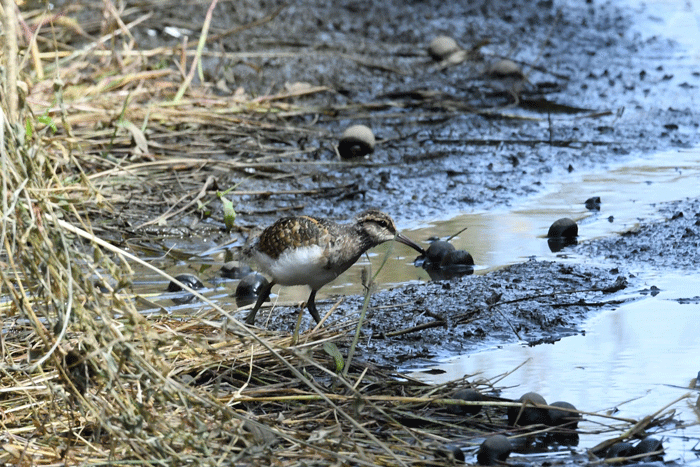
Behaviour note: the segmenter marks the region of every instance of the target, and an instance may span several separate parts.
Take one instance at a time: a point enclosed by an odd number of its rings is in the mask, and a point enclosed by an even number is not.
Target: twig
[[[212,0],[208,10],[207,11],[197,47],[197,51],[189,72],[177,92],[173,100],[174,104],[180,102],[185,92],[189,86],[194,76],[195,69],[200,69],[200,81],[204,81],[201,71],[201,54],[206,42],[207,34],[210,26],[214,8],[218,2],[218,0]]]

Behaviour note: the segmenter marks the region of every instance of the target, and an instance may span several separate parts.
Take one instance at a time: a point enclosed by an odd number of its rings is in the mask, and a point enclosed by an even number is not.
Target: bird
[[[307,307],[311,315],[318,324],[321,320],[315,304],[315,297],[318,290],[341,274],[356,262],[363,253],[384,242],[395,240],[423,254],[425,250],[412,240],[398,232],[394,222],[388,214],[372,208],[356,215],[352,223],[340,224],[328,219],[304,215],[281,218],[265,229],[243,249],[243,259],[249,263],[257,264],[259,271],[272,278],[259,295],[253,308],[245,320],[246,324],[253,325],[258,311],[275,284],[284,286],[307,285],[312,289],[307,302]]]

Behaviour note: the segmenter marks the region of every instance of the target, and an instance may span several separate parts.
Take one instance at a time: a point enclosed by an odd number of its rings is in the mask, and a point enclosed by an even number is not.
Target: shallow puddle
[[[540,393],[549,402],[564,400],[585,411],[606,413],[625,418],[641,419],[690,392],[691,397],[674,405],[679,419],[687,423],[700,422],[697,408],[692,407],[700,395],[700,389],[691,389],[700,370],[700,296],[700,278],[667,273],[651,273],[646,276],[648,287],[655,285],[661,290],[656,296],[622,306],[618,309],[595,316],[582,326],[586,334],[565,338],[555,344],[531,347],[515,344],[493,350],[451,358],[431,369],[445,372],[443,374],[412,372],[412,376],[436,383],[447,382],[468,375],[478,375],[473,377],[491,379],[520,367],[498,384],[507,387],[502,396],[516,399],[526,392],[533,391]],[[687,429],[653,433],[663,439],[666,450],[665,460],[676,460],[683,464],[700,463],[696,455],[700,440],[700,426],[694,426]],[[589,448],[608,438],[602,435],[589,434],[581,437],[580,448]],[[589,418],[589,422],[579,425],[584,433],[597,431],[599,420]],[[677,299],[691,299],[680,303]]]
[[[658,286],[659,293],[595,316],[581,326],[586,334],[565,338],[555,344],[530,347],[516,344],[472,354],[450,358],[430,369],[444,373],[414,371],[411,376],[437,383],[454,380],[469,375],[490,379],[522,366],[499,383],[510,388],[502,395],[516,399],[529,390],[539,392],[549,402],[565,400],[586,411],[599,412],[615,411],[616,416],[641,419],[690,392],[690,398],[674,405],[680,419],[687,423],[698,423],[700,417],[694,405],[700,394],[699,389],[689,389],[700,369],[700,277],[680,271],[645,270],[633,270],[643,281],[642,289]],[[585,262],[592,260],[563,252],[551,253],[543,236],[552,220],[564,216],[574,218],[579,224],[580,242],[633,229],[640,219],[651,220],[662,217],[657,210],[659,203],[700,196],[700,151],[666,152],[613,167],[609,170],[579,175],[552,185],[552,190],[507,211],[465,215],[444,223],[436,222],[430,231],[442,236],[468,223],[470,233],[455,241],[456,247],[469,249],[485,270],[521,261],[528,257]],[[700,444],[700,425],[688,429],[656,434],[664,439],[667,460],[678,460],[681,464],[700,463],[696,454]],[[589,212],[582,204],[589,196],[601,196],[601,211]],[[581,448],[593,447],[606,438],[588,434],[581,438]],[[644,290],[629,290],[637,298]],[[582,429],[595,431],[596,425],[590,424]]]

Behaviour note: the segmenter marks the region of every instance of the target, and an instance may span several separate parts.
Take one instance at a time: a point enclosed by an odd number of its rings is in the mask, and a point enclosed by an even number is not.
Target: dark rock
[[[506,436],[498,434],[487,438],[481,445],[477,454],[477,462],[481,465],[494,465],[505,462],[512,451],[512,446],[510,441]]]
[[[514,78],[521,79],[525,77],[521,69],[516,63],[511,60],[506,59],[502,59],[490,65],[487,71],[487,74],[495,78]]]
[[[594,197],[592,197],[586,200],[584,204],[587,209],[590,210],[600,211],[601,203],[601,198],[598,196]]]
[[[268,284],[268,280],[261,274],[254,272],[244,277],[238,284],[235,292],[236,302],[239,307],[254,303],[260,293]]]
[[[345,130],[340,139],[338,147],[338,151],[342,159],[350,159],[363,157],[373,152],[376,144],[375,137],[371,129],[364,125],[353,125]]]
[[[453,462],[464,462],[465,459],[463,451],[461,450],[459,446],[451,445],[446,445],[437,449],[435,452],[436,457],[437,457],[449,460]]]
[[[561,218],[554,222],[550,227],[547,236],[549,238],[575,238],[578,234],[578,227],[575,221],[569,218]]]
[[[470,388],[463,388],[456,391],[451,398],[455,399],[473,402],[479,402],[484,400],[482,394],[475,390]],[[447,406],[448,412],[458,415],[474,415],[480,412],[482,405],[454,405],[452,404]]]
[[[438,61],[446,59],[456,52],[460,50],[460,48],[454,39],[448,36],[438,36],[431,41],[428,47],[428,53],[433,59]]]
[[[446,241],[441,240],[437,240],[432,242],[426,252],[426,257],[429,262],[436,265],[439,265],[447,254],[453,251],[455,251],[455,247],[450,243]]]
[[[578,427],[578,423],[581,417],[580,414],[563,410],[549,409],[549,422],[550,426],[564,426],[567,428],[575,429]],[[549,405],[559,407],[566,409],[576,410],[575,406],[565,401],[558,401]]]
[[[248,275],[253,272],[251,268],[248,265],[239,263],[238,261],[230,261],[222,265],[220,272],[221,276],[230,279],[240,279]]]
[[[540,395],[534,392],[529,392],[520,397],[518,400],[524,404],[519,407],[509,407],[507,412],[508,416],[508,424],[511,426],[527,426],[537,424],[549,424],[549,410],[542,408],[534,407],[533,404],[542,405],[547,405],[545,399]]]
[[[630,455],[643,455],[648,454],[659,451],[663,451],[663,446],[662,441],[652,437],[646,437],[637,444],[632,450]],[[660,453],[655,455],[648,456],[639,460],[645,461],[654,460],[661,457]]]
[[[204,286],[200,279],[191,274],[182,274],[175,276],[175,279],[191,288],[191,289],[196,290],[203,288]],[[190,293],[184,295],[172,298],[171,300],[178,305],[188,303],[194,299],[194,295]],[[168,286],[167,291],[170,292],[179,292],[183,290],[181,286],[171,281]]]
[[[200,279],[194,275],[190,274],[181,274],[174,277],[179,281],[192,289],[197,290],[203,288],[204,286]],[[183,290],[181,286],[171,281],[168,286],[167,291],[170,292],[177,292]]]
[[[551,252],[555,253],[560,251],[565,247],[578,244],[577,239],[575,238],[558,237],[556,238],[548,238],[547,240],[548,246]]]
[[[623,457],[628,457],[632,455],[633,447],[630,443],[624,442],[618,442],[609,448],[606,454],[606,459],[609,459]]]
[[[474,266],[474,261],[471,255],[467,251],[463,250],[454,250],[446,253],[443,257],[440,262],[440,267],[459,266]]]

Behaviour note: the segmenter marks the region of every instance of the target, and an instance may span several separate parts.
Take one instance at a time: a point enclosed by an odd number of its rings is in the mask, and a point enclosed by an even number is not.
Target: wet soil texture
[[[604,270],[599,268],[532,260],[482,276],[466,276],[448,281],[404,285],[395,289],[378,292],[372,296],[368,316],[360,343],[361,354],[364,359],[380,364],[399,365],[408,364],[412,366],[433,363],[439,358],[496,346],[503,343],[521,341],[534,345],[557,342],[561,338],[581,332],[580,324],[591,310],[610,309],[634,298],[619,299],[614,294],[629,287],[629,278],[616,269]],[[343,300],[330,320],[346,321],[358,316],[363,305],[363,297],[351,296]],[[298,313],[292,309],[276,308],[267,328],[292,329]],[[319,305],[321,315],[334,304],[328,302]],[[310,316],[304,311],[305,326],[313,325]]]
[[[549,178],[615,161],[627,155],[697,144],[698,138],[697,72],[671,68],[663,60],[681,50],[672,41],[658,37],[643,40],[631,31],[636,13],[608,1],[436,1],[340,2],[328,3],[305,0],[284,5],[252,0],[244,4],[220,2],[216,7],[204,60],[205,82],[199,84],[221,99],[239,92],[255,97],[288,94],[289,110],[259,116],[263,124],[231,127],[227,138],[215,138],[205,156],[251,163],[236,170],[202,169],[211,171],[222,190],[239,183],[239,195],[232,196],[242,226],[267,225],[284,210],[344,219],[370,206],[385,210],[401,223],[448,217],[450,213],[499,205],[540,190]],[[181,46],[184,37],[197,37],[207,9],[202,3],[180,4],[175,8],[151,7],[147,2],[129,10],[125,21],[150,11],[152,17],[131,29],[139,47]],[[356,161],[343,161],[335,150],[343,130],[354,124],[368,125],[378,139],[373,153]],[[438,62],[427,53],[430,40],[441,35],[453,37],[462,52]],[[165,153],[178,156],[176,147],[197,147],[191,136],[179,135],[163,146]],[[522,76],[496,74],[493,67],[506,58],[522,70]],[[209,231],[223,226],[220,202],[213,215],[196,228]],[[181,220],[189,227],[198,221],[195,216]],[[94,12],[88,6],[82,14],[99,13],[99,3]]]
[[[402,224],[449,218],[456,213],[502,205],[542,190],[549,180],[565,178],[567,173],[595,168],[662,149],[694,147],[698,142],[698,72],[670,67],[667,59],[682,51],[678,45],[661,37],[642,38],[631,30],[638,14],[607,1],[409,1],[324,3],[306,0],[285,5],[251,0],[243,4],[217,4],[210,35],[220,37],[207,46],[204,86],[221,98],[241,93],[262,97],[287,93],[288,110],[259,116],[262,125],[232,127],[226,138],[217,138],[206,156],[246,162],[234,170],[208,169],[222,189],[240,184],[231,198],[239,215],[235,222],[244,228],[265,226],[289,212],[345,219],[369,207],[382,208]],[[577,324],[587,312],[616,304],[612,293],[634,279],[623,264],[610,268],[532,261],[483,276],[472,276],[449,282],[414,284],[374,294],[362,350],[368,359],[397,364],[408,358],[432,359],[442,352],[464,351],[489,340],[551,341],[578,330]],[[697,259],[697,229],[690,220],[697,210],[667,224],[644,227],[657,235],[634,234],[581,247],[578,251],[617,260],[674,262],[674,251],[665,246],[670,236]],[[131,30],[142,48],[181,45],[183,35],[196,36],[206,10],[202,4],[185,4],[165,9],[160,5],[148,22]],[[373,153],[357,160],[340,160],[335,148],[343,131],[355,123],[369,126],[377,139]],[[219,204],[210,218],[200,220],[194,215],[179,219],[190,234],[224,230]],[[427,51],[430,41],[441,34],[454,38],[462,53],[437,62]],[[269,327],[292,329],[293,317],[279,308]],[[504,76],[493,69],[502,59],[511,60],[523,73]],[[362,298],[348,297],[337,313],[356,313]],[[166,147],[194,145],[185,136]],[[135,17],[152,7],[142,4],[131,12]],[[168,233],[159,226],[145,232]],[[594,194],[581,193],[581,203]],[[220,244],[230,240],[222,232]]]

